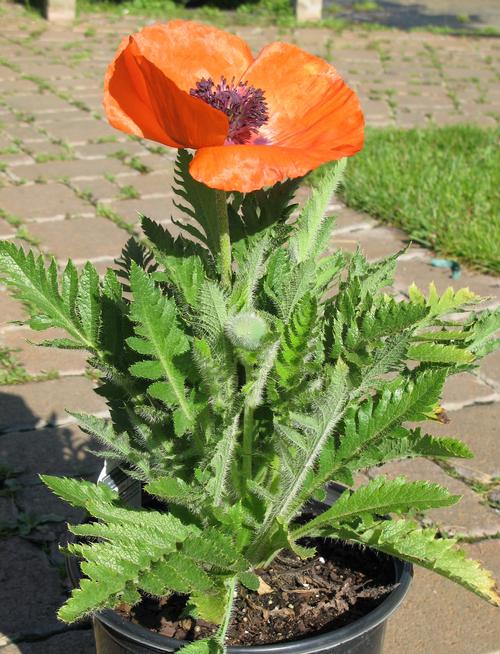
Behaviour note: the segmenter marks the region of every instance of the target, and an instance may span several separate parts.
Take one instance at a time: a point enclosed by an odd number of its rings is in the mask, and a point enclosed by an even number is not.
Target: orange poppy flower
[[[139,32],[124,39],[108,69],[105,80],[104,106],[109,122],[117,129],[176,148],[189,148],[197,151],[190,167],[191,176],[210,187],[228,191],[248,192],[291,178],[302,176],[323,163],[355,154],[362,147],[364,122],[357,96],[343,81],[335,69],[326,62],[290,44],[275,42],[265,47],[255,59],[243,39],[213,27],[188,21],[177,20],[146,27]]]

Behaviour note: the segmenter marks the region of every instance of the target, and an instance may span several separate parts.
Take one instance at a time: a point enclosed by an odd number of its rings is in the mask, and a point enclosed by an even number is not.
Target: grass
[[[404,229],[413,240],[433,249],[442,255],[462,262],[480,270],[500,274],[500,128],[483,128],[463,125],[409,130],[393,128],[367,129],[365,148],[349,162],[342,192],[346,204]],[[322,172],[320,168],[311,175],[311,184],[315,183]]]

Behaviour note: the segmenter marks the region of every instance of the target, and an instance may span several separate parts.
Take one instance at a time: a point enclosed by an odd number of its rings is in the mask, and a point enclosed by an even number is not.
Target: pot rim
[[[334,630],[297,640],[265,645],[247,646],[229,646],[227,650],[228,654],[309,654],[328,649],[334,646],[346,643],[370,631],[387,620],[402,602],[408,591],[413,574],[413,567],[411,563],[388,556],[393,561],[394,567],[396,587],[381,604],[364,616],[345,626]],[[179,640],[159,634],[139,625],[134,624],[109,608],[94,615],[94,619],[100,622],[113,632],[117,632],[130,642],[140,646],[152,648],[158,652],[175,652],[192,641]],[[79,574],[78,564],[75,557],[69,556],[66,558],[68,573],[73,586],[77,586]]]

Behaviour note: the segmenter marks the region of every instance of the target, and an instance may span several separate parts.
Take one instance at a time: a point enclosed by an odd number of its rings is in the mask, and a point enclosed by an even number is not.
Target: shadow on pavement
[[[94,652],[93,643],[88,624],[81,624],[69,629],[57,620],[56,613],[69,591],[64,564],[64,556],[59,550],[59,544],[65,541],[67,521],[76,522],[82,518],[81,512],[70,507],[52,494],[40,481],[39,473],[82,477],[95,479],[102,462],[87,451],[87,440],[75,425],[54,426],[55,415],[50,416],[46,427],[35,429],[40,420],[30,409],[20,395],[2,392],[0,388],[0,646],[12,643],[12,653],[33,654],[56,654],[71,651],[87,654]],[[19,428],[15,431],[5,423],[6,413]]]

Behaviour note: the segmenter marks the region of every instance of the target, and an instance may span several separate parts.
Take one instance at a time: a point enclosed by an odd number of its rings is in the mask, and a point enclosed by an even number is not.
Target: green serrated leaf
[[[147,378],[156,379],[160,373],[165,381],[157,381],[149,387],[149,393],[172,407],[179,407],[188,424],[192,424],[195,415],[193,406],[186,393],[184,375],[176,361],[176,357],[186,352],[189,348],[187,336],[178,328],[176,306],[174,300],[163,295],[149,275],[133,262],[131,263],[130,282],[134,299],[130,316],[135,323],[136,337],[127,339],[128,346],[144,354],[153,356],[153,365],[143,362],[132,367],[132,372],[139,370],[141,376],[145,373]]]
[[[302,210],[297,221],[297,226],[290,240],[289,247],[293,260],[298,264],[317,257],[322,249],[324,238],[320,238],[322,225],[325,219],[325,212],[333,194],[339,185],[346,166],[346,159],[341,159],[324,175],[318,188],[314,189]]]
[[[402,477],[398,477],[392,480],[380,476],[354,491],[345,491],[331,507],[303,526],[298,528],[295,536],[299,537],[308,534],[317,534],[319,529],[325,525],[329,526],[338,522],[349,522],[361,515],[384,515],[388,513],[403,513],[414,510],[420,511],[455,504],[461,496],[452,495],[445,487],[425,481],[408,482]]]
[[[118,500],[118,494],[110,488],[104,484],[96,484],[81,480],[77,480],[72,478],[58,477],[47,475],[40,475],[41,480],[58,496],[73,506],[78,507],[86,507],[89,502],[94,501],[99,501],[112,502]]]
[[[260,578],[254,573],[249,571],[245,571],[238,574],[238,581],[250,590],[255,591],[259,590],[260,584]]]
[[[207,266],[206,261],[206,253],[200,245],[179,235],[176,239],[161,225],[142,215],[141,220],[141,226],[146,236],[151,243],[158,263],[165,268],[166,279],[171,282],[189,305],[196,306],[199,293],[206,275]]]
[[[409,358],[418,361],[434,363],[461,364],[471,363],[475,358],[474,354],[468,350],[459,348],[452,345],[445,345],[438,343],[419,343],[411,345],[408,349],[407,354]]]
[[[223,654],[224,648],[220,645],[216,639],[210,638],[211,639],[206,639],[194,641],[187,644],[182,647],[183,654]],[[206,617],[205,620],[213,621]],[[207,598],[209,600],[211,599]]]
[[[367,527],[343,527],[333,530],[331,535],[374,548],[387,554],[398,557],[431,570],[459,584],[495,605],[500,605],[500,598],[495,589],[495,582],[490,572],[483,569],[477,561],[466,558],[464,552],[456,548],[456,539],[438,538],[436,529],[423,529],[410,520],[391,520],[376,523]]]
[[[23,249],[8,241],[0,241],[0,279],[28,309],[32,316],[29,324],[33,329],[42,330],[55,327],[65,330],[72,340],[81,344],[82,348],[94,351],[96,347],[95,337],[98,326],[98,302],[90,290],[90,286],[95,292],[95,278],[90,263],[82,273],[84,291],[79,291],[84,298],[83,323],[76,314],[75,292],[77,295],[74,267],[70,263],[63,274],[62,295],[59,291],[57,279],[57,266],[53,258],[47,266],[42,255],[36,258],[32,252],[25,253]],[[91,307],[85,304],[85,298],[89,299],[92,294]]]

